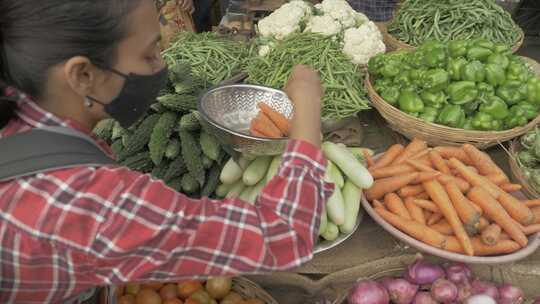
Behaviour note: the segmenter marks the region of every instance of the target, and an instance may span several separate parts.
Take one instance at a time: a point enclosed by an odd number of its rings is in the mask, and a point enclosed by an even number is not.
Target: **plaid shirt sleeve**
[[[291,140],[283,157],[283,164],[277,176],[266,186],[254,206],[237,199],[218,201],[208,199],[192,200],[165,186],[162,182],[153,180],[147,175],[141,175],[125,169],[113,171],[118,180],[109,185],[114,188],[114,194],[107,198],[111,203],[102,216],[104,220],[97,230],[89,252],[95,261],[97,283],[113,284],[131,281],[175,280],[186,278],[200,278],[216,275],[229,275],[241,273],[256,273],[290,269],[311,259],[313,247],[317,237],[321,211],[331,191],[331,186],[324,183],[322,177],[326,164],[320,150],[304,142]]]

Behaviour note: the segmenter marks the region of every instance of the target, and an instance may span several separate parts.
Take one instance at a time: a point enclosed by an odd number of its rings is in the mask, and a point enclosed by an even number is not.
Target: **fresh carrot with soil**
[[[498,225],[496,224],[492,224],[482,230],[481,235],[481,239],[483,243],[489,246],[493,246],[499,241],[501,232],[502,232],[502,228]]]
[[[392,163],[393,165],[402,163],[409,159],[413,157],[419,152],[423,150],[427,149],[427,144],[426,142],[416,138],[414,138],[405,148],[401,154],[397,157],[396,157]]]
[[[431,228],[439,232],[444,235],[448,235],[449,236],[454,235],[454,232],[450,224],[444,219],[442,219],[442,220],[434,224],[429,226]]]
[[[442,174],[437,178],[439,182],[445,185],[449,183],[455,183],[462,192],[465,193],[470,189],[470,184],[465,180],[461,178],[449,175]]]
[[[376,168],[373,169],[371,168],[368,170],[374,179],[384,178],[389,177],[400,175],[402,174],[415,172],[415,170],[412,166],[405,164],[401,164],[399,165],[394,165]]]
[[[385,167],[391,164],[395,159],[397,157],[402,153],[404,149],[405,149],[403,145],[399,144],[394,144],[377,160],[373,166],[369,167],[370,170],[378,168]]]
[[[518,191],[522,189],[522,186],[519,184],[506,183],[498,186],[504,191],[509,193]]]
[[[498,167],[488,154],[479,150],[475,146],[468,144],[464,144],[462,148],[470,159],[473,162],[474,166],[478,168],[480,174],[485,176],[493,174],[500,174],[506,177],[506,182],[509,182],[509,180],[504,173],[504,171]]]
[[[388,210],[401,217],[408,220],[411,220],[412,218],[407,209],[404,203],[398,195],[394,193],[389,193],[385,195],[384,200],[385,205]]]
[[[496,223],[514,240],[523,247],[527,246],[528,239],[520,228],[508,213],[497,200],[492,197],[483,187],[475,186],[468,192],[467,197],[482,208],[486,216]]]
[[[490,225],[490,223],[486,218],[482,216],[479,221],[478,229],[480,230],[480,231],[484,229],[488,226]]]
[[[409,197],[407,198],[406,198],[404,203],[412,219],[417,222],[421,224],[426,225],[426,219],[423,210],[417,205],[414,202],[415,199],[413,197]]]
[[[416,179],[419,173],[415,172],[413,173],[408,173],[376,180],[373,184],[372,187],[366,190],[365,193],[368,200],[379,199],[383,197],[388,193],[394,192],[402,188],[410,183]]]
[[[443,186],[436,180],[433,180],[422,183],[424,187],[434,203],[438,206],[444,216],[453,229],[456,236],[459,240],[466,254],[470,256],[474,256],[474,250],[471,243],[470,239],[463,225],[460,220],[458,215],[450,199]]]
[[[414,238],[427,244],[441,249],[445,249],[447,242],[447,237],[436,231],[426,226],[411,220],[407,220],[400,217],[388,211],[381,208],[376,208],[375,211],[386,221],[393,226]]]
[[[417,195],[425,191],[422,185],[415,185],[413,186],[406,186],[402,188],[398,191],[399,196],[404,197],[402,198],[411,197]]]
[[[418,199],[414,199],[414,203],[421,208],[432,212],[439,213],[440,213],[440,210],[436,204],[429,200]]]
[[[427,223],[428,225],[432,225],[440,221],[440,220],[444,218],[444,215],[443,217],[442,213],[437,212],[433,212],[429,218],[428,217]]]
[[[478,232],[478,228],[479,220],[481,215],[476,209],[473,205],[463,194],[456,184],[451,182],[444,186],[445,189],[450,199],[452,204],[463,224],[465,229],[469,235],[474,235]]]
[[[464,177],[471,185],[481,187],[485,189],[489,194],[495,198],[497,198],[503,191],[494,184],[481,176],[475,173],[462,163],[462,162],[455,158],[451,158],[449,162],[450,166],[456,169],[460,172],[460,175]]]
[[[444,174],[450,174],[450,169],[446,163],[446,162],[442,157],[439,152],[435,150],[430,150],[429,155],[430,159],[436,169],[440,172]]]
[[[289,134],[289,132],[291,124],[290,120],[285,117],[285,116],[273,109],[269,106],[263,102],[259,102],[261,103],[258,103],[258,107],[272,122],[280,131],[285,136]]]
[[[511,217],[523,225],[529,225],[535,222],[535,217],[533,213],[530,208],[523,204],[516,198],[507,192],[501,191],[498,200],[502,206],[508,213]]]
[[[419,172],[418,178],[414,181],[412,182],[415,184],[419,184],[425,181],[438,178],[441,174],[440,172]]]
[[[451,158],[455,158],[468,165],[472,165],[472,162],[464,150],[459,147],[447,146],[439,146],[434,148],[434,150],[438,152],[444,159],[450,160]]]
[[[513,253],[521,249],[521,246],[517,242],[510,240],[500,240],[495,244],[491,246],[486,244],[482,241],[481,237],[474,237],[472,240],[473,247],[475,252],[478,256],[488,256],[508,254]]]
[[[413,160],[411,159],[406,161],[407,164],[410,165],[416,169],[416,170],[426,172],[437,172],[436,170],[429,166],[425,164],[418,161],[419,160]]]
[[[368,167],[372,167],[375,163],[370,153],[366,150],[362,150],[362,152],[368,166]]]

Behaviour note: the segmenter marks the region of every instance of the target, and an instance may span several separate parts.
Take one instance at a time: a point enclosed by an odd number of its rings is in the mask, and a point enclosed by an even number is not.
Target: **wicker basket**
[[[415,49],[416,47],[408,44],[399,40],[395,37],[386,31],[383,34],[385,44],[386,44],[390,51],[393,50],[399,50],[404,49],[406,50],[411,49]],[[516,44],[511,48],[512,52],[517,52],[521,47],[524,41],[525,36],[523,31],[520,27],[520,38]],[[388,25],[392,23],[390,22],[389,21]]]
[[[540,198],[540,193],[529,183],[528,179],[524,176],[522,171],[519,165],[516,160],[517,154],[521,149],[519,139],[515,139],[511,142],[510,147],[509,164],[511,173],[513,177],[517,182],[523,186],[522,190],[528,198],[533,199]]]
[[[244,298],[258,299],[263,301],[266,304],[278,304],[278,302],[270,295],[257,284],[244,277],[234,277],[233,282],[232,290],[237,293]],[[107,291],[107,300],[104,304],[117,304],[117,300],[115,296],[115,286],[110,286]]]
[[[503,131],[485,131],[465,130],[427,122],[413,116],[409,115],[385,101],[377,93],[372,84],[368,73],[365,83],[372,104],[379,112],[388,123],[392,129],[410,139],[417,138],[424,140],[433,146],[440,145],[451,145],[456,146],[468,143],[482,149],[490,147],[522,135],[540,123],[540,115],[524,126]],[[534,69],[537,74],[540,75],[540,71],[537,65]],[[526,60],[532,60],[526,57]]]

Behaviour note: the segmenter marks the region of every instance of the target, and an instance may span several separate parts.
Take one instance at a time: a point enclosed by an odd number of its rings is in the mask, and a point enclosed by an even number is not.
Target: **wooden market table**
[[[353,267],[373,263],[390,258],[417,254],[416,250],[406,246],[394,238],[371,219],[366,213],[364,220],[353,236],[337,247],[317,255],[308,263],[294,270],[290,273],[281,273],[265,276],[255,276],[251,278],[260,283],[280,304],[315,303],[324,295],[328,293],[329,286],[322,286],[318,281],[333,273],[347,270]],[[374,149],[376,153],[384,151],[391,145],[397,142],[403,143],[406,139],[388,128],[380,115],[374,110],[360,113],[360,119],[364,126],[364,138],[362,146]],[[504,269],[505,276],[509,276],[514,279],[518,278],[522,281],[528,282],[531,277],[533,285],[540,286],[540,250],[528,258],[517,263],[500,266],[497,271]],[[487,151],[499,166],[506,172],[510,172],[506,155],[503,149],[495,146]],[[481,266],[485,268],[490,266]]]

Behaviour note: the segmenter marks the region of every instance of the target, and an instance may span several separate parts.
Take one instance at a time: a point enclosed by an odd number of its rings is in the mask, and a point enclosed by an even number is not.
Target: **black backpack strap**
[[[27,132],[20,133],[0,139],[0,182],[54,170],[70,168],[81,166],[89,166],[94,167],[99,166],[116,164],[116,162],[107,155],[92,138],[82,133],[69,128],[61,127],[46,127],[42,128],[37,128]]]

